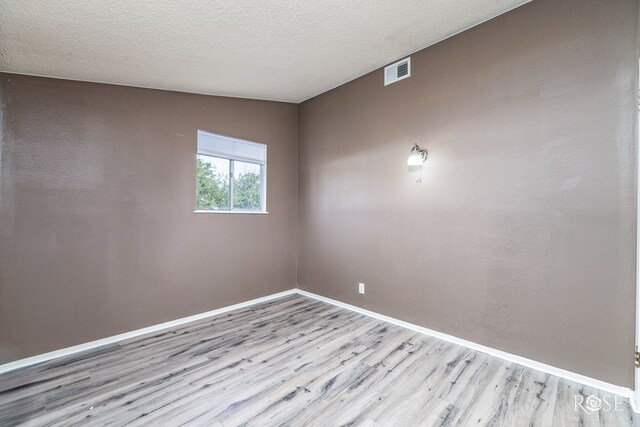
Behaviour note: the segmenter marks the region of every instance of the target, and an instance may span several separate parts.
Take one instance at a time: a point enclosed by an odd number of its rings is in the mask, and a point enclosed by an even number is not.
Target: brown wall
[[[381,69],[302,104],[299,195],[299,287],[450,334],[622,386],[633,387],[635,263],[637,36],[638,2],[627,0],[538,0],[413,55],[411,77],[385,88]],[[430,156],[423,168],[423,183],[415,183],[419,173],[406,167],[406,158],[414,141],[429,149]],[[367,294],[357,295],[357,282],[366,282]]]
[[[297,162],[298,106],[293,104],[215,97],[3,74],[1,90],[4,115],[1,144],[0,217],[0,361],[8,361],[120,333],[292,288],[296,282]],[[199,128],[268,144],[268,215],[194,214],[196,133]]]

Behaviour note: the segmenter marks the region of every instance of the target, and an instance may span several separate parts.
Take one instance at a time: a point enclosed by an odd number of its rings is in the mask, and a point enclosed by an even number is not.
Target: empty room
[[[536,426],[640,426],[640,357],[638,191],[640,0],[297,0],[133,1],[115,0],[0,0],[0,426]]]

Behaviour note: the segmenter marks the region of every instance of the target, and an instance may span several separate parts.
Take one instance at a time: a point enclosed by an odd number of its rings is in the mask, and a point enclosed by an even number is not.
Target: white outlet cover
[[[364,294],[365,292],[365,284],[363,283],[359,283],[359,288],[358,286],[359,292],[360,294]]]

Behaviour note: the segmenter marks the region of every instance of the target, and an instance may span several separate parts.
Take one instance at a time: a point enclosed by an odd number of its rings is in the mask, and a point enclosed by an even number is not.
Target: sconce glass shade
[[[423,163],[427,158],[427,150],[421,149],[418,144],[414,144],[414,146],[411,150],[407,162],[408,165],[413,166],[419,165]]]

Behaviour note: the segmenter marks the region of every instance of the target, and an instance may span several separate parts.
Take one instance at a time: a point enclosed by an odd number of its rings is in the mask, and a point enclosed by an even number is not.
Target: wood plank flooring
[[[618,408],[587,411],[575,407],[575,395],[585,399],[592,395],[613,403],[615,396],[437,339],[429,337],[340,308],[300,296],[292,296],[91,351],[0,375],[0,425],[66,426],[71,425],[141,426],[145,425],[242,426],[459,426],[617,426],[640,425],[639,417],[630,408],[628,400],[618,397]]]

